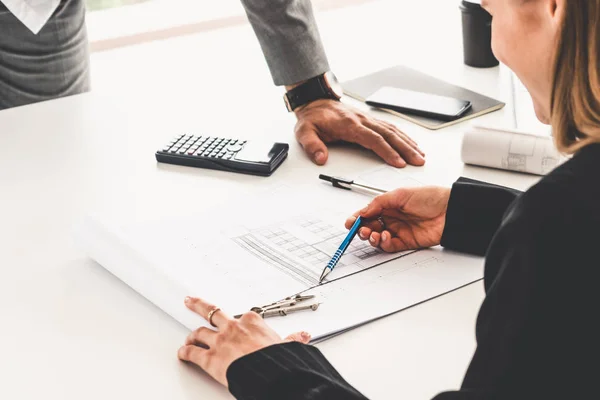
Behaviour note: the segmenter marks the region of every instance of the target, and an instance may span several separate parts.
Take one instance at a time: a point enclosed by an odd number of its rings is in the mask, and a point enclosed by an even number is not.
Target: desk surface
[[[71,226],[89,209],[149,211],[177,204],[194,212],[219,211],[219,203],[226,198],[263,189],[280,181],[309,183],[320,173],[351,176],[381,163],[376,157],[353,147],[334,147],[326,167],[317,167],[307,160],[292,136],[294,118],[284,112],[280,89],[274,88],[249,25],[94,55],[96,69],[93,93],[0,112],[0,183],[2,190],[0,213],[0,314],[2,318],[0,338],[0,398],[66,400],[120,398],[169,399],[230,398],[227,392],[200,371],[179,362],[175,353],[187,333],[185,329],[90,260],[72,245]],[[440,391],[458,387],[474,350],[474,323],[483,294],[481,282],[318,345],[340,371],[353,384],[371,398],[427,399]],[[508,74],[501,69],[475,70],[461,65],[460,15],[452,3],[438,0],[439,13],[426,12],[433,2],[391,1],[369,2],[319,15],[321,30],[333,67],[343,80],[402,62],[447,80],[509,102]],[[155,164],[153,152],[175,133],[185,129],[225,136],[272,137],[292,143],[290,157],[270,179]],[[442,131],[430,132],[380,112],[376,115],[397,124],[419,142],[428,155],[425,168],[411,168],[411,172],[447,185],[461,175],[525,189],[537,180],[530,176],[465,166],[460,162],[459,149],[466,123]],[[510,102],[506,109],[479,119],[479,123],[513,124]],[[220,77],[233,89],[242,108],[234,110]],[[397,37],[422,37],[422,40],[393,40]],[[127,77],[126,81],[111,79],[112,73]],[[426,35],[434,27],[445,34]],[[411,15],[400,11],[411,6]],[[423,49],[436,48],[437,55]],[[413,15],[428,15],[421,21]]]

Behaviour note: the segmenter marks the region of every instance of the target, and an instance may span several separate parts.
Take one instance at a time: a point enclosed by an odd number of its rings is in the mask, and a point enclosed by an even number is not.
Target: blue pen
[[[351,228],[348,234],[323,271],[319,280],[319,285],[323,281],[328,274],[332,271],[337,264],[344,253],[354,238],[358,231],[360,227],[362,221],[359,215]]]

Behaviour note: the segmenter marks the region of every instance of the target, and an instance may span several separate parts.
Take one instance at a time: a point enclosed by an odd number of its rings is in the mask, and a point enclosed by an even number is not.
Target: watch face
[[[334,74],[331,72],[326,72],[323,77],[327,85],[331,88],[332,94],[336,96],[338,99],[342,97],[343,93],[343,89],[341,85]]]

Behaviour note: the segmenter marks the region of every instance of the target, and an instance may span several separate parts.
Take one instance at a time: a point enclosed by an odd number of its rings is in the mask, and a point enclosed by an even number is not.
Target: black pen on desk
[[[347,179],[338,177],[334,177],[322,174],[320,174],[319,179],[329,182],[335,187],[347,190],[354,190],[358,189],[362,191],[366,191],[376,195],[382,194],[388,191],[381,189],[358,183],[352,180]]]

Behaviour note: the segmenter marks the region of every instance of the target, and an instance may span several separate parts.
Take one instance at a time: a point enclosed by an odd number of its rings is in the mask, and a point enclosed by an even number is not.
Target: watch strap
[[[285,94],[289,110],[292,111],[298,107],[319,99],[337,99],[326,84],[322,75],[310,79],[302,84],[290,90]]]

